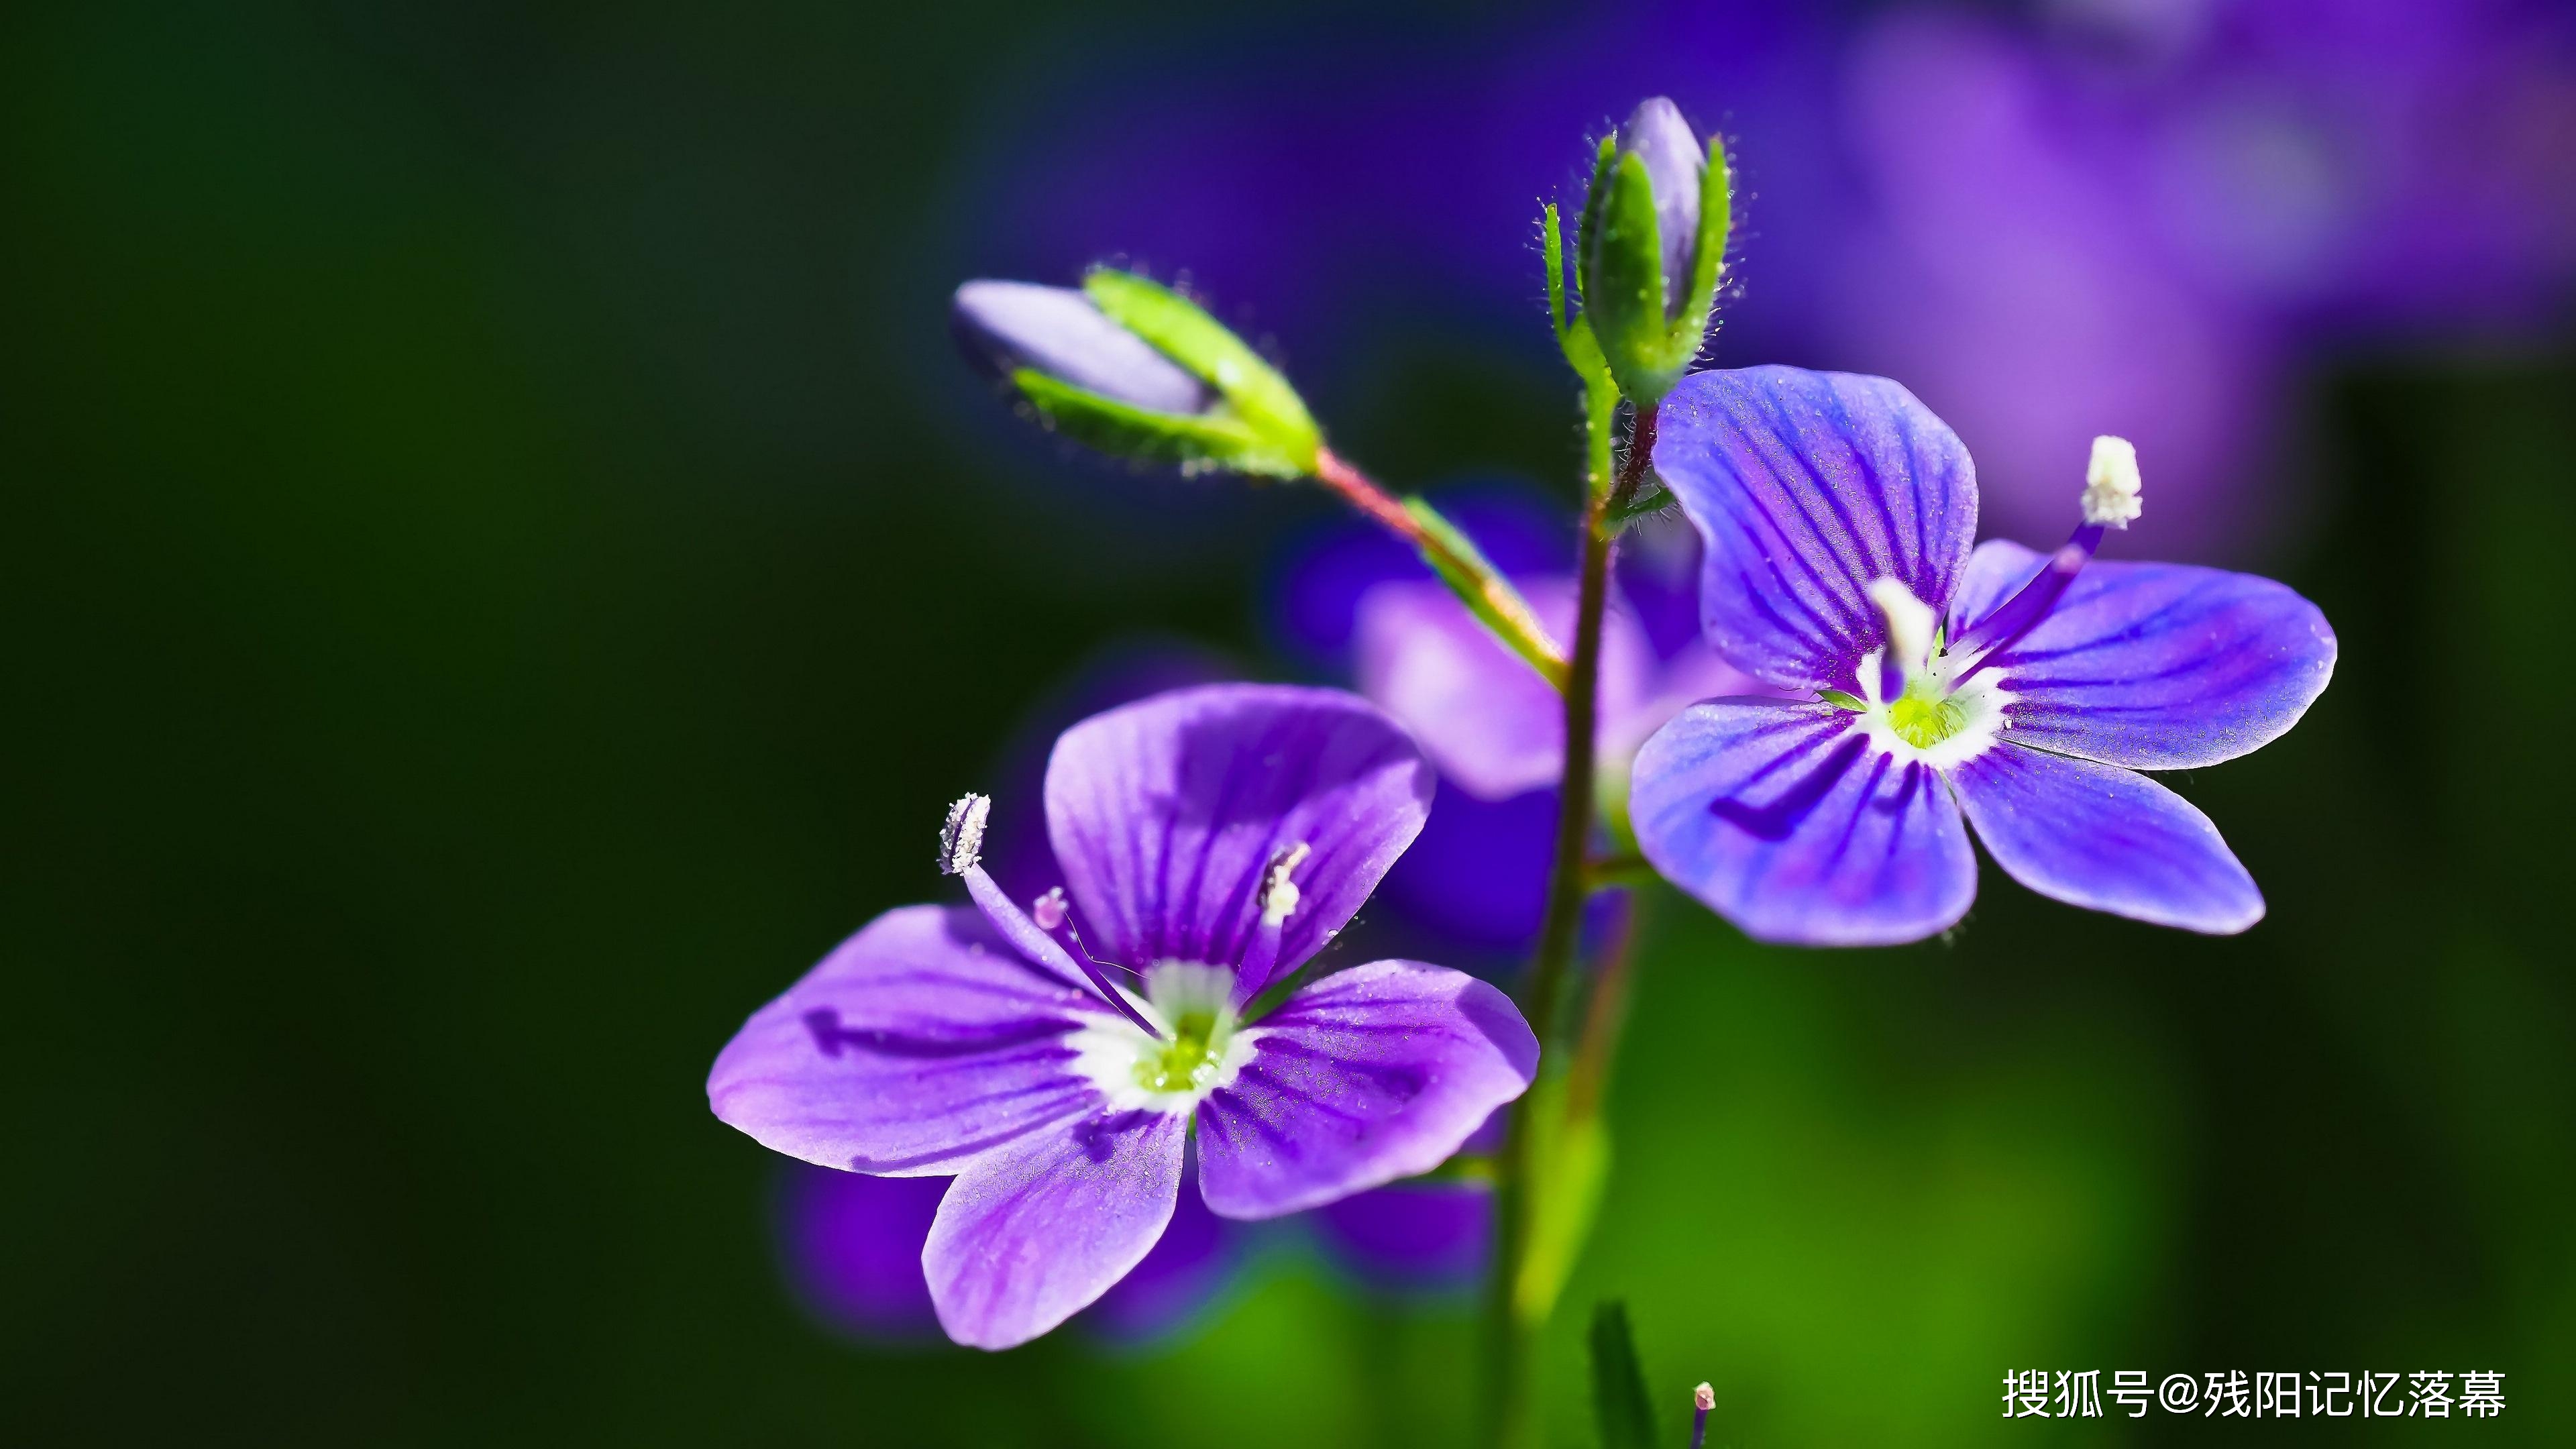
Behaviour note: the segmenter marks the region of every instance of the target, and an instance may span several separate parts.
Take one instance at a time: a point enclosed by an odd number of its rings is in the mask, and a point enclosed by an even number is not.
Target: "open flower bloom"
[[[1246,1008],[1336,935],[1421,827],[1431,795],[1430,771],[1409,738],[1361,699],[1332,690],[1225,684],[1171,692],[1090,718],[1060,737],[1046,775],[1046,819],[1067,887],[1023,910],[977,863],[989,800],[960,800],[942,836],[942,868],[965,879],[975,907],[904,907],[877,918],[748,1023],[717,1059],[707,1086],[714,1113],[773,1149],[819,1164],[890,1176],[952,1176],[922,1252],[940,1325],[958,1342],[1001,1349],[1044,1334],[1127,1275],[1165,1234],[1195,1125],[1200,1194],[1218,1216],[1259,1220],[1312,1207],[1435,1167],[1533,1078],[1538,1045],[1507,997],[1462,973],[1408,961],[1374,961],[1313,980],[1256,1018]]]
[[[1923,938],[1958,921],[1975,894],[1970,824],[2003,870],[2034,890],[2067,903],[2205,933],[2241,932],[2262,916],[2262,896],[2206,816],[2137,770],[2197,767],[2244,755],[2288,730],[2329,682],[2337,644],[2320,611],[2280,583],[2182,564],[2088,563],[2105,530],[2139,515],[2136,455],[2117,439],[2098,440],[2074,538],[2049,556],[2000,540],[1973,549],[1978,493],[1965,446],[1905,389],[1886,379],[1768,367],[1689,377],[1665,402],[1653,463],[1704,538],[1701,614],[1710,643],[1757,678],[1807,701],[1719,699],[1687,709],[1645,744],[1635,763],[1631,813],[1642,851],[1659,871],[1759,939],[1814,945],[1890,944]]]

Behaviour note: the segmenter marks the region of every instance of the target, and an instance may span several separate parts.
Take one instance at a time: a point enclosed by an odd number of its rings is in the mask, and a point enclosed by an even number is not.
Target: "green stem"
[[[1625,479],[1614,475],[1612,436],[1618,395],[1606,376],[1587,378],[1586,400],[1589,473],[1582,532],[1577,623],[1564,686],[1564,751],[1550,888],[1536,956],[1522,1003],[1546,1065],[1590,887],[1586,855],[1595,807],[1599,659],[1613,537],[1608,508],[1624,485],[1634,487],[1634,468]],[[1494,1427],[1493,1441],[1507,1449],[1530,1449],[1539,1438],[1531,1373],[1542,1311],[1524,1311],[1516,1295],[1532,1244],[1530,1096],[1511,1113],[1497,1170],[1496,1251],[1486,1300],[1487,1404]],[[1652,412],[1642,409],[1638,419],[1645,438],[1651,440]]]

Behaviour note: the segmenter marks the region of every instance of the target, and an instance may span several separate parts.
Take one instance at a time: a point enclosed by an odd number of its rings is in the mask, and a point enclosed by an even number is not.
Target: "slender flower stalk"
[[[1594,983],[1588,994],[1583,1022],[1568,1075],[1563,1111],[1568,1122],[1584,1122],[1600,1113],[1624,1030],[1637,942],[1642,930],[1646,897],[1631,892],[1598,949]]]
[[[1404,539],[1497,636],[1556,689],[1566,688],[1566,659],[1519,590],[1479,553],[1471,541],[1419,498],[1398,500],[1328,448],[1318,448],[1314,477],[1367,517]]]
[[[1655,414],[1651,404],[1637,410],[1626,467],[1614,468],[1612,438],[1618,395],[1605,374],[1587,378],[1586,398],[1590,462],[1578,579],[1577,621],[1564,689],[1564,753],[1548,904],[1522,1007],[1544,1052],[1552,1040],[1566,978],[1576,952],[1585,904],[1595,887],[1587,852],[1595,811],[1599,669],[1611,553],[1616,531],[1610,514],[1614,500],[1636,488],[1651,449]],[[1498,1168],[1497,1251],[1487,1302],[1489,1402],[1495,1415],[1498,1444],[1525,1445],[1536,1441],[1528,1374],[1539,1316],[1525,1311],[1516,1293],[1534,1242],[1532,1223],[1533,1126],[1528,1108],[1513,1110]]]
[[[1703,1449],[1708,1418],[1714,1406],[1713,1385],[1704,1382],[1696,1386],[1694,1393],[1694,1416],[1689,1449]]]

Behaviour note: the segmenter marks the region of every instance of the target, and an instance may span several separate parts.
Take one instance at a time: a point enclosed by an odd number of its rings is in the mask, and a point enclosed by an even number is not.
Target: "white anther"
[[[1920,676],[1928,670],[1937,620],[1931,608],[1918,599],[1900,580],[1884,576],[1868,585],[1869,598],[1879,607],[1886,621],[1889,641],[1894,660],[1909,680]]]
[[[969,793],[956,801],[949,810],[940,835],[939,868],[942,874],[957,875],[975,867],[979,860],[991,802],[989,797]]]
[[[1304,842],[1298,842],[1276,854],[1265,869],[1261,890],[1262,911],[1261,924],[1267,927],[1278,927],[1299,906],[1301,890],[1290,878],[1290,872],[1310,854],[1310,846]]]
[[[2142,514],[2142,479],[2134,445],[2122,438],[2105,435],[2094,438],[2081,500],[2083,519],[2089,525],[2104,525],[2123,529]]]

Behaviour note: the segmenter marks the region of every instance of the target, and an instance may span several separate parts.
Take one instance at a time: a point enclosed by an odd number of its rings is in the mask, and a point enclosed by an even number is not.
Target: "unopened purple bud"
[[[1666,319],[1677,318],[1689,297],[1700,229],[1703,179],[1708,163],[1707,148],[1671,99],[1658,96],[1642,102],[1618,132],[1618,152],[1637,155],[1643,162],[1653,193],[1665,284]]]
[[[978,367],[1006,380],[1022,369],[1037,371],[1070,385],[1140,409],[1183,415],[1201,414],[1215,402],[1215,393],[1195,376],[1104,313],[1082,291],[1011,281],[976,279],[959,287],[953,300],[952,327],[962,348]]]

